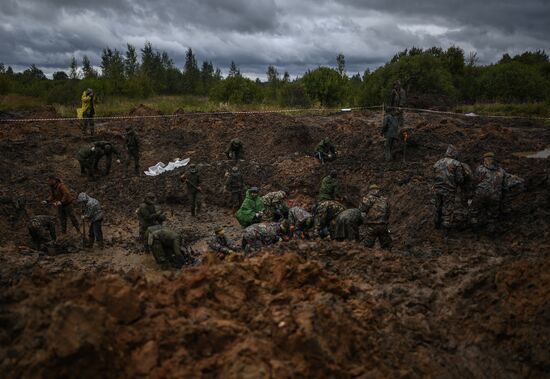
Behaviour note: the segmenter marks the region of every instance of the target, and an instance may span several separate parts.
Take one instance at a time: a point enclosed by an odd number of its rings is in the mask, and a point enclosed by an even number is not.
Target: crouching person
[[[314,224],[314,219],[312,214],[307,211],[303,208],[297,206],[291,207],[288,212],[288,219],[291,233],[297,236],[302,239],[310,238],[310,232],[313,228]]]
[[[224,259],[228,255],[233,253],[239,249],[239,247],[234,245],[232,241],[225,235],[225,231],[223,227],[220,226],[215,229],[214,235],[209,239],[207,243],[210,250],[216,253],[220,259]]]
[[[360,210],[356,208],[352,208],[343,211],[336,217],[333,236],[332,236],[334,240],[341,241],[347,240],[350,241],[360,241],[359,227],[363,222],[362,214]]]
[[[288,224],[287,220],[282,222],[273,222],[253,224],[244,229],[242,243],[242,248],[248,256],[252,251],[257,250],[265,246],[271,245],[284,240],[288,240]]]
[[[31,236],[32,248],[38,250],[45,250],[47,245],[52,242],[56,242],[56,236],[55,217],[47,215],[40,215],[32,217],[29,221],[28,226],[29,235]]]
[[[89,220],[89,225],[87,247],[92,248],[95,241],[100,249],[104,249],[102,228],[103,214],[99,201],[83,192],[78,195],[77,202],[81,204],[83,208],[83,214],[81,217],[84,222]]]
[[[163,225],[156,225],[148,228],[146,232],[147,244],[156,262],[162,267],[167,267],[180,268],[184,265],[192,265],[195,261],[191,254],[191,249],[186,246],[181,234]]]

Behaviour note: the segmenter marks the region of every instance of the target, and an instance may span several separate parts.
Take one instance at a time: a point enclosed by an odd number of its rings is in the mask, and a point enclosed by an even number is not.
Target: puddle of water
[[[524,152],[514,153],[513,155],[517,156],[518,157],[530,158],[541,159],[545,159],[550,157],[550,148],[548,148],[535,152]]]

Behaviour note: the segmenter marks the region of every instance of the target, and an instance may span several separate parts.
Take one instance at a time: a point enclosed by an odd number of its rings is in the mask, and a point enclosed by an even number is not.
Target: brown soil
[[[206,194],[205,212],[196,219],[190,218],[185,192],[178,181],[179,170],[155,178],[126,176],[116,163],[111,176],[91,183],[79,174],[75,153],[82,145],[98,139],[112,139],[121,147],[125,122],[101,122],[97,138],[83,137],[74,123],[0,124],[0,164],[1,196],[26,200],[28,212],[12,226],[6,216],[0,220],[0,370],[4,377],[240,377],[356,377],[367,378],[390,377],[545,377],[550,370],[550,208],[548,159],[531,159],[514,156],[513,152],[536,151],[550,146],[550,129],[538,125],[406,114],[406,123],[413,129],[405,161],[383,162],[383,140],[379,134],[380,114],[356,113],[325,116],[239,115],[181,115],[175,119],[149,119],[137,124],[143,145],[142,166],[188,157],[200,166]],[[222,192],[224,174],[233,164],[222,156],[227,142],[237,136],[245,143],[245,161],[240,164],[247,183],[260,186],[263,192],[287,187],[298,204],[312,205],[321,178],[331,169],[338,169],[348,206],[356,205],[368,184],[376,182],[385,189],[392,207],[391,227],[396,246],[392,254],[353,243],[291,241],[280,244],[248,260],[236,255],[223,262],[206,252],[202,265],[177,271],[161,271],[135,240],[137,225],[134,212],[146,191],[156,192],[168,216],[168,224],[181,231],[199,252],[216,224],[225,225],[231,237],[237,239],[241,230],[225,206],[227,195]],[[465,161],[475,167],[483,150],[495,151],[505,169],[526,179],[526,192],[513,200],[512,208],[499,227],[497,239],[467,231],[455,232],[447,243],[432,226],[431,167],[450,143],[457,145]],[[62,240],[74,253],[43,257],[28,248],[25,224],[29,215],[49,212],[39,204],[47,195],[46,177],[56,172],[75,192],[85,191],[102,202],[105,215],[106,250],[78,250],[79,236],[72,230]],[[328,134],[339,147],[340,159],[321,167],[309,154],[317,142]],[[3,112],[11,117],[51,117],[51,109],[32,112]],[[157,111],[139,106],[132,115],[156,115]],[[9,205],[1,205],[3,215],[11,215]]]

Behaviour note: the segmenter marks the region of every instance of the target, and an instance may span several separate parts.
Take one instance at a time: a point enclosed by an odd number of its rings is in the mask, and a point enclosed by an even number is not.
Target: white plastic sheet
[[[468,113],[466,114],[465,115],[465,116],[470,117],[477,117],[477,114],[473,113]]]
[[[162,161],[153,166],[149,167],[147,171],[143,172],[148,176],[157,176],[165,172],[173,170],[177,168],[186,166],[189,162],[191,158],[188,158],[181,160],[178,158],[174,159],[176,160],[169,162],[166,166]]]

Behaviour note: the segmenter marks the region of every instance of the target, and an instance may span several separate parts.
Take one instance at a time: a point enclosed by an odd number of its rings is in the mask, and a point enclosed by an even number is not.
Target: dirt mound
[[[146,116],[163,115],[161,114],[163,113],[158,110],[149,107],[143,104],[141,104],[136,107],[130,110],[129,115],[132,116]]]
[[[512,265],[473,258],[462,259],[462,270],[479,266],[470,274],[454,272],[455,285],[450,292],[438,284],[453,272],[432,273],[435,286],[411,277],[408,285],[400,284],[400,279],[412,275],[427,278],[426,260],[412,260],[412,268],[401,265],[406,258],[379,253],[363,256],[357,250],[335,256],[330,244],[318,251],[309,246],[300,246],[301,256],[320,254],[320,261],[301,258],[294,254],[267,254],[247,260],[237,258],[222,264],[210,255],[207,264],[152,283],[135,273],[97,277],[91,274],[53,278],[38,272],[2,293],[2,323],[6,326],[1,335],[2,370],[10,377],[134,377],[141,374],[153,378],[206,376],[213,377],[337,377],[476,376],[538,376],[550,368],[550,360],[546,352],[550,330],[548,300],[550,284],[549,263],[539,266],[527,260],[520,260]],[[350,272],[344,280],[340,270],[355,269],[368,261],[371,266],[369,278],[358,283]],[[332,261],[330,272],[323,267]]]
[[[394,162],[384,162],[379,114],[366,112],[319,116],[182,114],[173,120],[149,118],[139,124],[142,168],[179,158],[190,158],[200,169],[206,209],[196,217],[190,217],[186,192],[178,178],[183,168],[157,177],[124,175],[123,165],[113,164],[111,175],[93,182],[80,175],[75,152],[96,140],[111,140],[123,151],[124,121],[102,122],[95,137],[84,137],[74,124],[8,124],[0,137],[0,179],[2,183],[0,209],[0,345],[1,371],[12,377],[136,377],[418,377],[541,377],[548,371],[549,297],[550,206],[548,160],[523,158],[512,153],[550,147],[550,129],[527,125],[406,113],[410,136],[405,158],[402,144]],[[227,206],[229,194],[223,191],[226,173],[236,164],[241,169],[246,184],[259,186],[263,192],[289,187],[294,204],[309,207],[314,204],[320,181],[330,170],[338,171],[346,206],[356,206],[368,185],[377,182],[388,196],[392,211],[390,222],[395,249],[390,253],[364,248],[361,244],[293,241],[276,245],[269,252],[246,261],[237,255],[221,263],[207,254],[201,267],[161,272],[137,239],[136,209],[147,192],[156,193],[171,228],[181,231],[196,251],[204,251],[214,225],[222,225],[237,243],[243,232]],[[460,150],[461,160],[476,168],[484,151],[493,150],[506,170],[525,179],[526,192],[512,199],[494,239],[465,230],[450,234],[448,242],[433,228],[432,167],[451,142]],[[32,214],[54,213],[39,203],[49,194],[45,179],[51,172],[60,176],[75,194],[84,190],[102,203],[106,249],[43,257],[21,245],[29,243],[25,223]],[[325,135],[338,146],[339,158],[322,165],[310,154]],[[235,136],[245,143],[244,161],[227,161],[223,151]],[[69,246],[78,246],[81,237],[71,230],[63,239]],[[155,115],[160,113],[140,105],[132,115]]]

